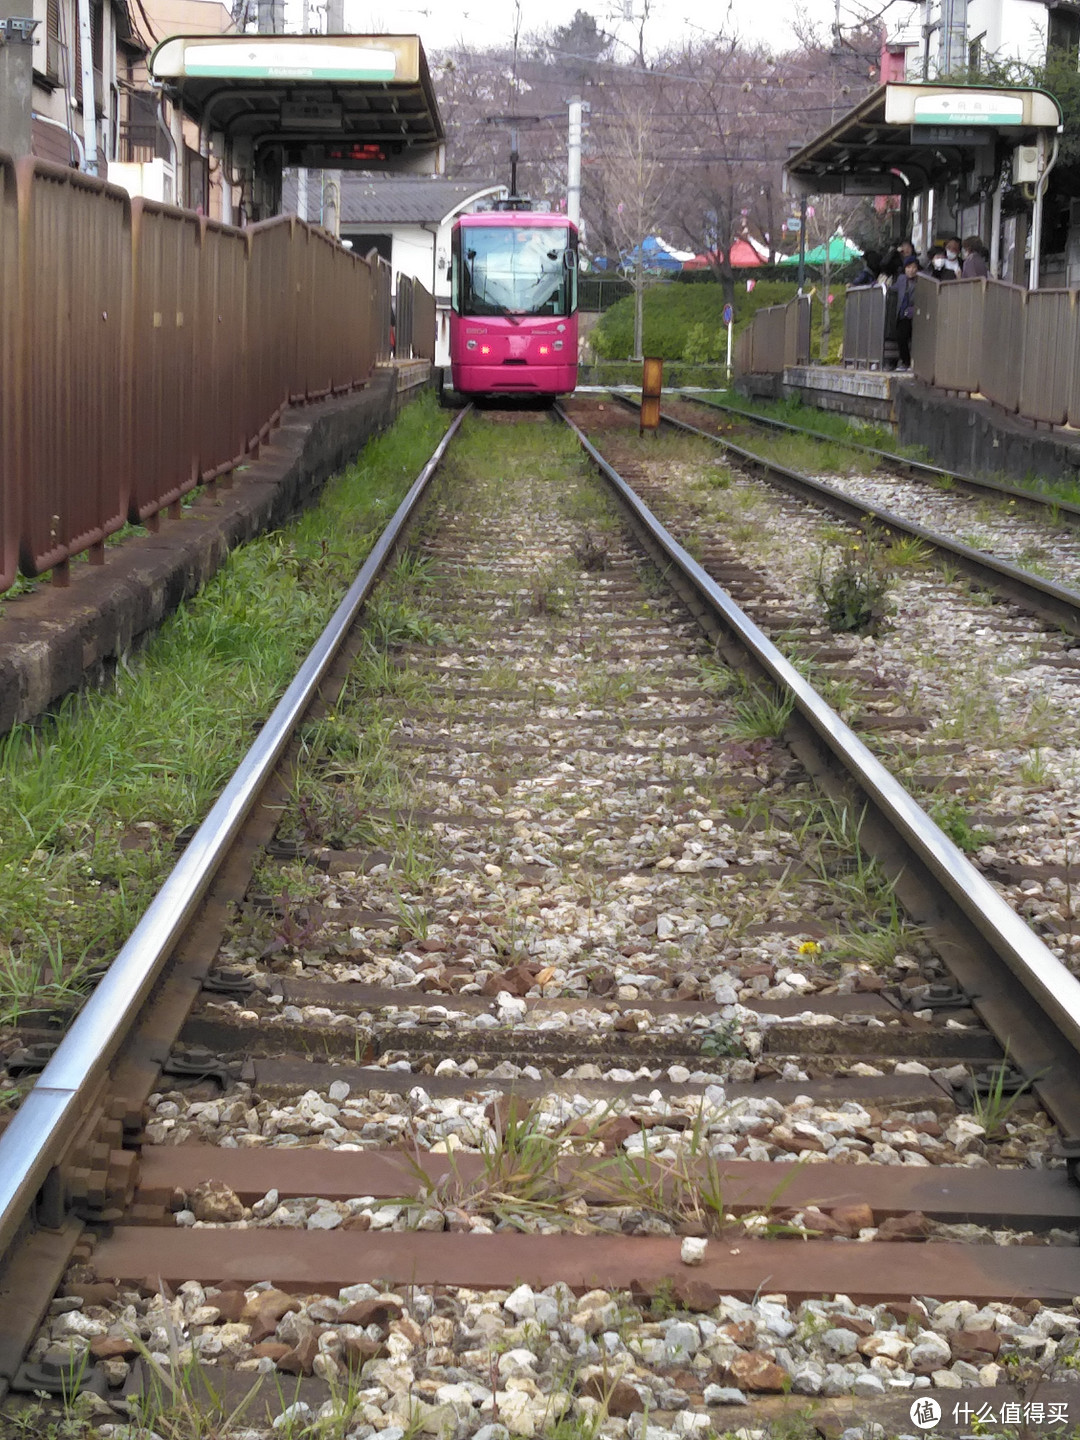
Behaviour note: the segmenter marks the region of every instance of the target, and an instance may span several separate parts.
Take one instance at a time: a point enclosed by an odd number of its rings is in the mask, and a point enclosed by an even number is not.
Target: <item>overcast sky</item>
[[[836,13],[834,0],[731,0],[731,16],[725,24],[725,0],[650,0],[650,15],[645,31],[646,52],[690,39],[715,36],[722,27],[729,35],[733,28],[744,40],[764,43],[776,51],[793,48],[797,43],[790,23],[801,11],[827,33]],[[391,10],[371,0],[345,0],[346,26],[359,33],[374,31],[420,34],[426,50],[433,51],[463,42],[468,47],[487,48],[512,40],[515,22],[514,0],[403,0]],[[622,18],[623,8],[640,16],[641,0],[521,0],[521,30],[523,35],[567,23],[579,8],[592,12],[600,28],[614,32],[627,43],[617,46],[616,55],[631,59],[630,42],[636,47],[637,25]],[[841,21],[850,24],[852,0],[842,0]]]

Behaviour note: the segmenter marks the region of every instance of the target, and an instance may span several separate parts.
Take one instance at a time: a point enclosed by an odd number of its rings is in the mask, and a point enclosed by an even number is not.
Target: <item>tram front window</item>
[[[526,316],[530,315],[565,316],[573,313],[576,297],[576,254],[571,246],[569,230],[551,227],[476,227],[462,227],[460,238],[461,254],[461,314]]]

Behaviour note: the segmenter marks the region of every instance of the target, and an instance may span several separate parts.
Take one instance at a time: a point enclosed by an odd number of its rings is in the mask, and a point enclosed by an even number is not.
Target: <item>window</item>
[[[985,39],[986,32],[984,31],[969,42],[968,49],[968,68],[974,74],[981,72],[983,64],[983,43]]]
[[[519,223],[503,226],[461,226],[455,233],[455,259],[452,303],[459,313],[475,315],[531,315],[566,316],[576,309],[576,242],[567,228],[530,225],[524,217]]]
[[[1067,59],[1072,66],[1076,66],[1080,57],[1080,13],[1074,10],[1060,7],[1049,9],[1048,18],[1048,35],[1047,40],[1048,58]]]

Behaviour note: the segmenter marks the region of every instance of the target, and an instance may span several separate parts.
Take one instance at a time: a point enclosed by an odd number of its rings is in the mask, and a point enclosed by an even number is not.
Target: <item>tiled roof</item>
[[[475,196],[482,196],[499,186],[499,182],[485,182],[436,179],[374,179],[370,176],[346,173],[341,175],[342,203],[341,225],[345,227],[437,222]],[[287,213],[295,211],[297,187],[295,175],[287,175],[284,180],[282,209]],[[314,171],[309,179],[309,213],[313,215],[318,202]]]

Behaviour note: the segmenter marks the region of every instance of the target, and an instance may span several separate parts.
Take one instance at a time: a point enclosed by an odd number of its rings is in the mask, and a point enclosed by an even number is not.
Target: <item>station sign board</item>
[[[1024,103],[1022,97],[982,90],[939,92],[914,98],[913,119],[915,126],[941,126],[970,128],[984,126],[1008,126],[1024,124]]]
[[[188,78],[216,78],[242,81],[293,80],[415,84],[419,76],[419,43],[416,37],[242,35],[209,37],[172,37],[157,47],[150,61],[155,79]]]

